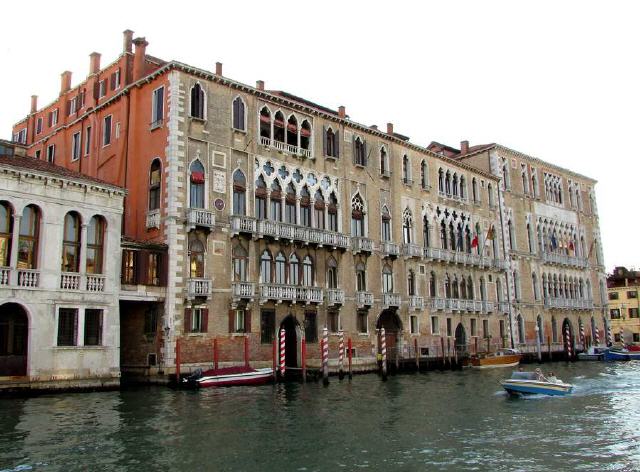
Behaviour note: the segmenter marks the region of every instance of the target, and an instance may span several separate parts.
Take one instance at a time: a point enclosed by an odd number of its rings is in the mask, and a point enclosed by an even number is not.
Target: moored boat
[[[633,351],[625,348],[615,347],[608,350],[605,355],[605,361],[619,361],[640,360],[640,351]]]
[[[273,375],[273,368],[263,368],[257,369],[247,366],[236,366],[224,368],[205,370],[207,371],[198,370],[186,378],[182,379],[182,385],[189,388],[219,387],[228,386],[259,385],[265,384],[269,382]]]
[[[508,367],[514,367],[518,365],[522,357],[519,351],[512,349],[501,349],[493,353],[471,356],[469,361],[471,366],[474,368],[482,369]]]
[[[572,392],[573,385],[565,383],[559,379],[550,380],[545,377],[534,372],[513,372],[511,378],[500,382],[503,387],[510,395],[541,395],[564,396]]]
[[[597,361],[601,361],[605,359],[606,352],[610,349],[606,347],[601,347],[591,346],[586,352],[578,353],[578,359],[580,360]]]

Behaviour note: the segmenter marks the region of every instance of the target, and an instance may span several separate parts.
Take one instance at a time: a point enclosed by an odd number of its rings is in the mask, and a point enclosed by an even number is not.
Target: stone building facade
[[[48,163],[21,156],[19,149],[0,158],[0,389],[37,388],[102,387],[119,385],[120,373],[119,289],[121,224],[124,190],[120,188]],[[5,143],[7,149],[14,147]]]
[[[215,73],[147,55],[147,42],[125,30],[123,54],[104,70],[99,68],[99,55],[91,54],[89,78],[73,89],[64,73],[59,100],[39,111],[33,101],[31,114],[13,127],[15,136],[26,143],[29,155],[44,160],[51,145],[66,149],[56,163],[127,188],[123,236],[157,249],[164,282],[136,300],[159,306],[157,327],[144,337],[145,349],[136,349],[147,308],[121,310],[122,344],[130,346],[127,363],[147,367],[147,373],[172,373],[178,340],[183,362],[193,367],[211,362],[213,339],[218,339],[221,362],[241,362],[245,337],[249,337],[252,362],[271,364],[272,343],[281,327],[286,333],[287,365],[300,365],[302,338],[306,341],[310,365],[318,361],[321,330],[328,327],[333,358],[340,330],[353,342],[355,365],[373,365],[378,347],[378,328],[385,327],[391,357],[414,356],[416,347],[424,356],[438,356],[457,347],[459,351],[535,344],[532,329],[540,324],[541,336],[561,330],[563,322],[575,335],[578,324],[593,318],[593,326],[602,329],[603,302],[596,287],[602,281],[596,207],[572,208],[544,197],[543,184],[568,196],[577,184],[585,206],[589,203],[595,181],[497,145],[455,148],[434,143],[425,149],[395,131],[391,122],[383,130],[350,120],[344,107],[333,110],[281,91],[267,90],[261,80],[251,87],[225,77],[218,62]],[[525,195],[502,171],[503,161],[514,176],[520,165],[537,166],[538,195]],[[40,119],[68,106],[61,124],[37,128]],[[527,252],[527,224],[543,237]],[[66,105],[85,92],[82,107]],[[551,256],[544,251],[552,234],[555,242]],[[540,291],[536,297],[531,280],[533,272]],[[75,148],[89,149],[79,158]],[[151,349],[157,364],[147,361]],[[562,350],[561,336],[552,336]]]
[[[622,267],[616,267],[613,272],[607,279],[607,285],[609,305],[609,317],[611,321],[611,333],[613,342],[627,345],[640,343],[640,303],[638,297],[638,288],[640,285],[640,272]]]

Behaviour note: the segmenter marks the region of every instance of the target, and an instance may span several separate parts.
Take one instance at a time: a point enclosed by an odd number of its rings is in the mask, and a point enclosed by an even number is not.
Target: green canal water
[[[384,383],[375,375],[356,376],[352,381],[333,379],[327,389],[320,383],[214,389],[192,392],[157,387],[111,392],[49,395],[25,399],[0,399],[0,471],[34,470],[39,471],[109,470],[135,471],[164,470],[255,471],[450,470],[525,471],[640,470],[640,363],[612,364],[582,362],[571,364],[544,364],[545,371],[552,370],[561,378],[576,385],[575,394],[565,398],[512,399],[503,394],[498,382],[508,371],[433,372],[392,376]]]

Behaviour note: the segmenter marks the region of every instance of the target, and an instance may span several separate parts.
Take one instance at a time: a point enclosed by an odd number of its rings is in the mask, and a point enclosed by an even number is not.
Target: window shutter
[[[334,134],[334,147],[335,157],[339,158],[340,152],[339,153],[341,140],[339,138],[339,130],[337,129]]]
[[[251,311],[247,310],[245,310],[245,332],[247,333],[251,333]]]
[[[186,333],[190,332],[191,324],[191,317],[192,309],[190,308],[185,308],[184,317],[184,327],[183,332]]]
[[[159,261],[158,265],[160,286],[165,286],[166,288],[167,282],[167,278],[168,264],[167,266],[168,258],[168,254],[163,252],[159,254]]]
[[[356,164],[357,160],[356,159],[356,151],[357,153],[356,144],[357,140],[354,138],[352,141],[352,163],[355,164]]]
[[[135,256],[136,278],[136,284],[142,284],[146,285],[149,283],[148,278],[147,270],[148,264],[148,251],[136,251]]]
[[[115,90],[116,81],[116,77],[115,73],[112,73],[110,76],[110,86],[111,90]]]
[[[99,82],[95,82],[97,83],[94,83],[93,92],[93,96],[94,100],[97,100],[99,96]]]
[[[362,148],[363,152],[363,165],[367,167],[368,161],[366,140],[363,140]]]
[[[235,311],[233,310],[229,310],[228,322],[229,332],[230,333],[236,332],[235,331],[235,321],[234,319],[235,315]]]
[[[69,116],[70,114],[71,104],[71,100],[67,100],[66,105],[66,116]]]
[[[323,126],[322,142],[323,154],[325,157],[327,154],[326,144],[327,140],[327,127],[325,126]]]
[[[209,310],[209,308],[202,309],[202,332],[207,334],[208,330],[208,324]]]

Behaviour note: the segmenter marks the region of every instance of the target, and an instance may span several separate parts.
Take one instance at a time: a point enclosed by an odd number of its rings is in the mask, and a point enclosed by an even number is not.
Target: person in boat
[[[536,368],[535,370],[535,374],[538,381],[547,381],[540,368]]]
[[[553,383],[559,383],[559,381],[558,379],[553,372],[550,372],[548,376],[547,377],[547,381]]]

